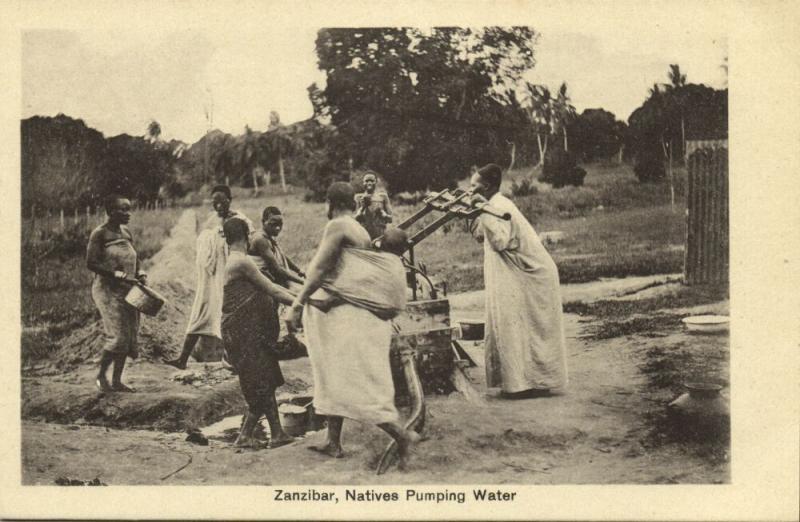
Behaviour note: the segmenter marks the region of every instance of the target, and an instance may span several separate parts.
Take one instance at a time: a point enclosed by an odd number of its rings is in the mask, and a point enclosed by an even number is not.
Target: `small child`
[[[394,227],[386,228],[383,237],[376,241],[376,245],[379,250],[391,253],[401,257],[408,248],[408,240],[406,232],[404,230]]]

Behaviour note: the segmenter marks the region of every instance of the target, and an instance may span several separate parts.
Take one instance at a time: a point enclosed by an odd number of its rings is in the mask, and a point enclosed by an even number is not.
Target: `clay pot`
[[[707,383],[687,383],[683,385],[688,391],[680,396],[669,404],[668,406],[673,412],[691,416],[704,417],[725,417],[729,416],[729,408],[726,401],[720,394],[723,386]]]

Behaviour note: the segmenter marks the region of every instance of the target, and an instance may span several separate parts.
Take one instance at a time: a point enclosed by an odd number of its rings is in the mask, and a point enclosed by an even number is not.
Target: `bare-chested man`
[[[355,195],[357,210],[355,218],[358,222],[362,224],[369,234],[372,240],[382,235],[388,223],[392,222],[392,213],[390,200],[388,194],[384,191],[377,191],[377,176],[372,173],[366,173],[362,180],[365,192]]]
[[[254,233],[248,253],[262,272],[274,282],[287,288],[291,288],[291,284],[302,285],[305,274],[300,267],[293,262],[283,251],[277,241],[278,236],[282,231],[284,223],[282,213],[277,207],[269,206],[262,211],[262,231]]]
[[[370,249],[370,235],[353,217],[355,206],[354,192],[350,184],[338,182],[331,185],[328,191],[328,216],[330,220],[325,229],[321,243],[308,269],[305,284],[292,305],[289,321],[294,327],[298,326],[302,312],[314,380],[314,404],[317,412],[328,416],[327,440],[325,445],[311,448],[334,457],[342,457],[341,434],[344,417],[377,425],[395,439],[398,445],[400,468],[405,466],[411,445],[419,439],[419,435],[402,427],[399,423],[399,415],[394,403],[395,392],[391,372],[389,354],[392,330],[390,321],[381,319],[367,309],[346,302],[324,311],[314,306],[305,306],[311,295],[316,299],[325,290],[319,290],[325,277],[335,270],[348,269],[346,265],[340,265],[340,259],[346,248]]]

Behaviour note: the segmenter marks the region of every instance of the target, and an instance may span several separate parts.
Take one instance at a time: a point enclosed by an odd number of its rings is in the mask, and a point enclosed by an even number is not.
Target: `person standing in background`
[[[194,348],[201,337],[206,337],[221,342],[221,331],[220,326],[222,311],[222,300],[224,272],[228,251],[224,236],[223,225],[229,218],[236,217],[245,221],[252,233],[253,226],[249,219],[239,212],[230,209],[232,195],[229,186],[219,185],[212,188],[211,199],[213,208],[202,228],[196,242],[196,258],[197,280],[194,299],[187,327],[185,339],[180,356],[176,359],[166,360],[164,362],[179,369],[185,369]]]
[[[377,176],[371,172],[364,175],[362,180],[365,191],[355,196],[357,210],[355,218],[368,232],[372,240],[383,235],[386,225],[392,221],[392,212],[390,200],[388,194],[384,191],[377,191]]]

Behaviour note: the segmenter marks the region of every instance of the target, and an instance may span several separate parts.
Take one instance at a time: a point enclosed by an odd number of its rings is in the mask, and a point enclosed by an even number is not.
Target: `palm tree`
[[[686,141],[685,137],[684,98],[682,89],[686,84],[686,75],[681,73],[680,68],[678,64],[670,64],[670,70],[668,73],[668,78],[670,83],[665,85],[668,91],[674,94],[680,111],[681,133],[681,141],[683,156],[685,162]]]
[[[554,105],[555,121],[559,130],[563,133],[564,146],[564,150],[568,152],[568,138],[567,127],[576,115],[576,110],[570,103],[570,99],[567,90],[567,86],[566,82],[562,82],[555,100]]]
[[[271,111],[269,129],[266,134],[266,145],[272,156],[276,159],[282,190],[285,194],[287,190],[286,185],[284,163],[284,159],[292,150],[293,142],[285,126],[281,123],[279,114],[275,111]]]
[[[240,164],[245,175],[251,175],[254,189],[254,194],[258,194],[259,190],[256,172],[256,167],[259,163],[259,150],[258,137],[247,124],[245,130],[244,141],[242,145],[240,156]]]
[[[229,184],[230,178],[230,174],[234,171],[235,159],[234,160],[235,152],[234,150],[235,144],[228,140],[226,136],[219,145],[219,152],[214,163],[214,167],[216,182],[219,183],[224,181],[226,185]]]
[[[547,87],[526,83],[524,88],[523,97],[523,103],[527,108],[528,115],[536,135],[539,154],[539,161],[537,167],[542,165],[547,150],[548,142],[548,137],[552,132],[553,108],[553,102],[550,91]]]
[[[162,130],[160,125],[156,120],[151,120],[147,128],[147,136],[151,141],[156,142],[159,140]]]
[[[667,134],[672,134],[669,131],[669,112],[668,108],[669,98],[668,96],[670,87],[665,85],[665,91],[662,92],[659,84],[654,84],[649,93],[655,109],[653,116],[656,122],[660,122],[660,133],[659,138],[664,158],[665,169],[667,172],[670,185],[671,207],[674,212],[675,202],[675,195],[673,174],[672,167],[673,152],[672,141],[667,139]]]

